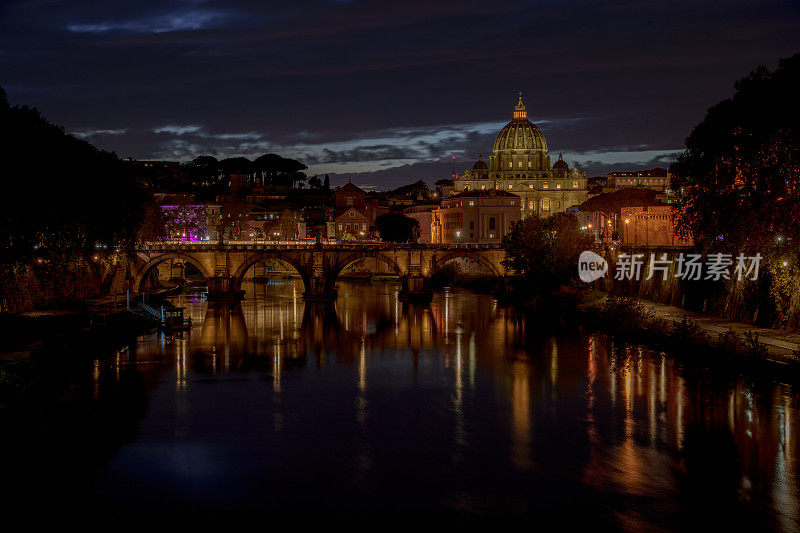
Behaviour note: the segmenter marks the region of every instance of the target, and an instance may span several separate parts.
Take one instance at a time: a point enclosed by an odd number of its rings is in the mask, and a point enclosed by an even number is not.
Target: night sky
[[[0,81],[12,103],[36,106],[51,120],[102,148],[139,159],[187,160],[202,154],[254,157],[271,151],[307,163],[310,173],[335,173],[334,185],[351,176],[358,185],[386,188],[421,179],[432,181],[449,176],[451,154],[456,154],[456,170],[469,169],[478,154],[489,155],[495,134],[510,119],[519,91],[523,93],[530,117],[544,132],[554,161],[560,151],[568,162],[594,176],[611,170],[666,166],[708,107],[733,93],[733,83],[761,63],[773,69],[779,59],[800,51],[800,2],[743,0],[599,1],[474,2],[462,1],[201,1],[3,1],[0,5]]]

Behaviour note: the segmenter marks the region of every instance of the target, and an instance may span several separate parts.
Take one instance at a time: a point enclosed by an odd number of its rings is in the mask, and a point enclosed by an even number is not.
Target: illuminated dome
[[[553,170],[559,170],[568,171],[569,169],[568,165],[567,164],[563,159],[562,154],[559,154],[559,159],[553,165]]]
[[[527,111],[520,94],[519,100],[514,110],[513,117],[509,123],[501,129],[494,142],[491,163],[492,171],[519,172],[550,170],[549,156],[547,154],[547,144],[544,136],[537,126],[528,120]]]

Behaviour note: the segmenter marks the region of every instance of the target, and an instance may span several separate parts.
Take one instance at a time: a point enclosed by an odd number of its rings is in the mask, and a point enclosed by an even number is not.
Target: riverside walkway
[[[776,329],[759,327],[748,323],[727,320],[722,318],[691,311],[678,307],[661,304],[644,300],[638,300],[645,309],[652,311],[654,317],[666,320],[675,323],[680,323],[686,317],[697,323],[698,327],[708,334],[710,338],[715,339],[721,334],[731,330],[740,335],[750,332],[758,333],[758,342],[765,346],[771,358],[777,361],[784,362],[793,359],[793,355],[800,347],[800,332],[794,331],[784,331]]]

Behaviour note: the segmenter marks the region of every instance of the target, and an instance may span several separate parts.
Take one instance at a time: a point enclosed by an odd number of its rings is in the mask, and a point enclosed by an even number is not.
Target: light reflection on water
[[[303,303],[299,282],[275,279],[268,284],[251,284],[240,306],[209,305],[190,295],[178,298],[196,324],[185,336],[151,335],[93,372],[93,389],[98,402],[119,391],[120,373],[141,376],[148,408],[135,421],[136,431],[111,459],[94,484],[91,506],[132,520],[181,516],[201,522],[211,516],[224,520],[379,520],[386,516],[413,522],[423,519],[524,522],[562,527],[590,524],[628,530],[655,527],[671,530],[726,525],[795,530],[800,516],[798,480],[798,395],[790,387],[764,378],[749,381],[733,373],[683,365],[667,355],[575,331],[561,331],[498,306],[490,297],[458,290],[439,293],[429,307],[399,304],[395,283],[340,283],[336,307]]]

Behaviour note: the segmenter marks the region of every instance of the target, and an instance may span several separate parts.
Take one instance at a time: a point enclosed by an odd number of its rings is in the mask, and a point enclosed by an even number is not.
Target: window
[[[489,228],[490,230],[494,230],[496,227],[495,217],[490,217],[489,220]]]
[[[530,200],[528,203],[528,208],[531,212],[532,211],[535,209],[535,204],[533,200]]]
[[[472,206],[474,206],[474,201],[469,201],[469,205]]]
[[[470,229],[474,229],[474,221],[470,221],[470,226],[469,224]]]
[[[346,199],[346,205],[350,206],[354,205],[354,201],[353,197],[348,196]]]
[[[556,186],[557,189],[561,189],[561,183],[557,183]]]
[[[367,228],[367,224],[365,222],[363,225],[362,223],[363,230],[367,231],[365,230],[369,229]]]
[[[548,182],[544,182],[543,185],[543,189],[547,189],[549,188],[549,184]]]
[[[343,224],[339,223],[338,225],[338,229],[340,232],[343,228]]]
[[[532,168],[532,161],[529,160],[528,163],[528,167],[529,169]]]
[[[347,225],[346,223],[346,230],[349,231],[350,231],[351,227],[352,226],[348,223]]]
[[[576,180],[575,179],[572,183],[572,187],[577,189],[578,187],[578,181]]]
[[[541,199],[541,210],[544,211],[549,211],[550,209],[550,201],[548,198],[545,198]]]
[[[524,163],[520,160],[519,162],[518,160],[518,168],[522,168],[523,164]]]
[[[508,166],[509,168],[513,168],[513,162],[511,161],[509,161]]]
[[[512,199],[510,203],[512,206],[515,205],[515,201],[513,200]]]

